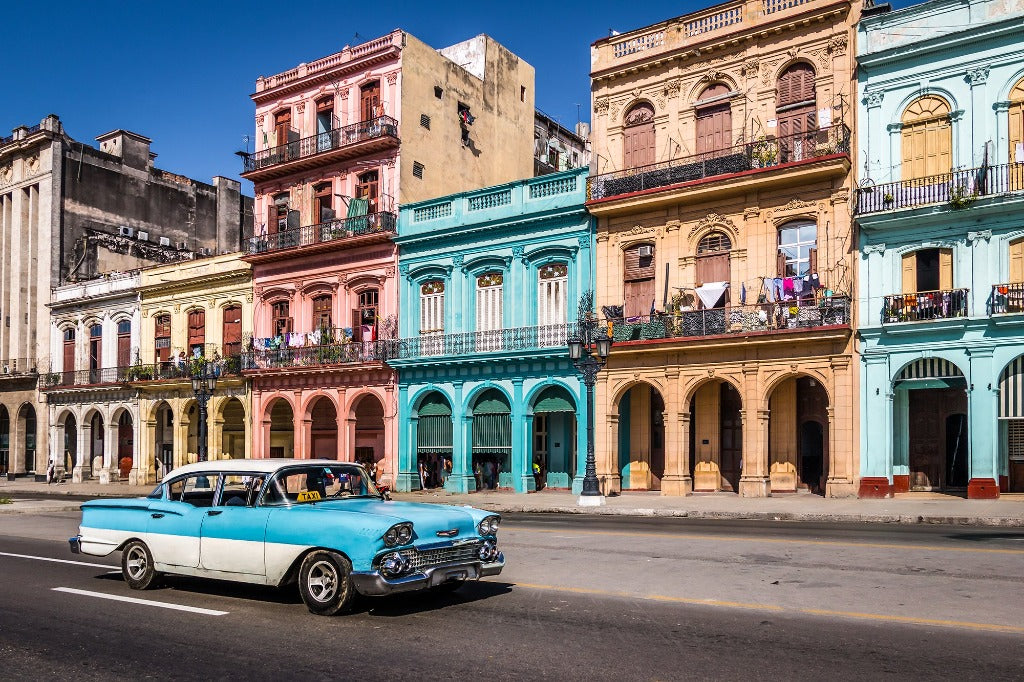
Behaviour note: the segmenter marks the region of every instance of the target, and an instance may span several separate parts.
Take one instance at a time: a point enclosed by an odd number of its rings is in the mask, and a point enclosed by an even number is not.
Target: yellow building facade
[[[799,4],[761,0],[728,3],[594,43],[592,61],[594,171],[589,181],[588,208],[596,218],[596,300],[616,343],[596,391],[598,473],[607,494],[627,490],[660,490],[664,495],[727,490],[748,497],[802,491],[834,496],[856,495],[856,369],[853,363],[851,292],[855,267],[850,200],[855,67],[852,48],[856,11],[849,2],[812,1]]]
[[[130,371],[130,380],[139,390],[140,437],[139,452],[148,480],[155,480],[172,468],[198,460],[199,407],[191,386],[191,375],[199,357],[213,363],[220,375],[213,395],[208,402],[208,455],[210,459],[250,457],[252,440],[251,394],[247,381],[241,376],[241,357],[244,344],[251,339],[253,315],[251,265],[241,260],[240,252],[145,269],[140,276],[141,325],[139,355]]]

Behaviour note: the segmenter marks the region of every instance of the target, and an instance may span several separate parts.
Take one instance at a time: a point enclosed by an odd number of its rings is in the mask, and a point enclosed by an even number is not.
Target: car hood
[[[364,520],[368,521],[371,516],[381,521],[384,530],[399,522],[413,522],[416,539],[422,542],[444,540],[454,537],[477,536],[476,519],[470,508],[410,502],[385,501],[377,499],[351,499],[313,503],[318,510],[358,515],[365,515]],[[458,535],[444,536],[438,535],[439,532],[449,532],[454,529]]]

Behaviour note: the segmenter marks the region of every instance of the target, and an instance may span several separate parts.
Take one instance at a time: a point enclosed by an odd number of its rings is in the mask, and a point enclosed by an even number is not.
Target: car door
[[[264,479],[262,475],[226,474],[221,477],[219,494],[214,506],[206,510],[202,518],[200,548],[200,566],[206,570],[262,576],[266,575],[264,550],[265,532],[270,509],[255,504]]]
[[[194,568],[199,566],[200,546],[200,533],[206,509],[212,505],[215,490],[216,474],[194,474],[176,479],[166,485],[167,493],[163,499],[152,502],[149,507],[150,517],[147,524],[147,543],[156,563]]]

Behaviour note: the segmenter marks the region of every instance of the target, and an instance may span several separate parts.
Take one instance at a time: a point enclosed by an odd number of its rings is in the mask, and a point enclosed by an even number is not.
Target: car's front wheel
[[[309,611],[318,615],[330,616],[345,611],[351,606],[355,593],[350,577],[352,568],[348,559],[338,553],[319,549],[307,555],[301,564],[298,581],[301,596]]]
[[[132,589],[145,590],[154,587],[161,575],[155,570],[152,555],[146,544],[140,541],[130,541],[122,551],[122,573],[125,581]]]

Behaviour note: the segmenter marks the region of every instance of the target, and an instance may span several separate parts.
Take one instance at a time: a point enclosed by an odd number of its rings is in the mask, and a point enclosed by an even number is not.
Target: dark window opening
[[[272,309],[273,327],[275,336],[283,335],[292,331],[292,321],[289,315],[290,307],[288,301],[278,301],[272,305]]]
[[[430,130],[430,124],[431,120],[429,116],[425,114],[421,114],[420,121],[420,125],[424,128]]]
[[[924,249],[916,252],[917,291],[922,292],[936,291],[941,289],[940,280],[939,253],[939,249]]]
[[[443,94],[443,89],[439,86],[435,86],[434,89],[434,94],[437,99],[441,99]]]
[[[413,164],[413,168],[412,172],[414,177],[422,179],[424,175],[424,166],[422,163],[414,161]]]

